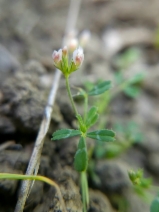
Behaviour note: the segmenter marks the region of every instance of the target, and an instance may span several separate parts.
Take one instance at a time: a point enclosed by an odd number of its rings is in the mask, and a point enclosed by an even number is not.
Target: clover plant
[[[89,202],[88,186],[86,173],[88,165],[88,152],[87,148],[86,139],[89,138],[99,141],[104,142],[111,142],[115,140],[115,134],[112,130],[104,129],[100,129],[92,131],[89,129],[98,121],[98,108],[92,105],[88,110],[88,96],[94,96],[99,95],[105,92],[111,88],[111,81],[103,81],[94,86],[90,91],[84,91],[83,89],[79,89],[78,95],[84,97],[84,115],[79,114],[72,96],[69,82],[69,78],[71,74],[80,68],[84,59],[84,55],[83,50],[80,46],[74,51],[70,60],[70,53],[66,45],[64,48],[53,52],[52,56],[54,64],[63,74],[65,78],[66,83],[66,87],[68,94],[70,102],[77,120],[78,125],[78,129],[63,129],[55,131],[53,134],[52,140],[58,140],[67,138],[75,136],[79,136],[79,141],[76,152],[74,158],[74,166],[77,171],[81,173],[81,186],[83,206],[83,211],[85,212],[87,210]]]

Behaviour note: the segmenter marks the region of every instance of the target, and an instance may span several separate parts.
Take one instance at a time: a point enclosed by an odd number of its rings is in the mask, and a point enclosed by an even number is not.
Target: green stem
[[[86,171],[82,171],[84,172],[81,172],[81,184],[82,196],[83,208],[83,212],[86,212],[89,204],[89,199],[88,184]]]
[[[74,101],[72,97],[72,96],[69,84],[69,76],[65,76],[66,82],[66,86],[69,98],[71,102],[72,107],[76,116],[78,115],[78,112],[74,103]]]
[[[15,174],[5,173],[4,173],[0,173],[0,179],[4,179],[19,180],[33,180],[42,181],[56,188],[59,198],[59,199],[61,202],[61,204],[63,208],[64,212],[67,212],[66,209],[64,201],[60,190],[58,185],[52,180],[50,180],[50,179],[43,176],[26,175]]]
[[[82,194],[83,210],[85,212],[87,212],[88,205],[89,203],[89,198],[88,187],[87,176],[86,171],[82,171],[84,172],[81,172],[81,188]],[[72,96],[69,83],[69,76],[65,76],[66,82],[66,86],[69,98],[71,102],[72,107],[76,116],[78,115],[78,111],[77,110],[73,99]],[[84,110],[85,110],[84,114],[84,118],[86,118],[88,103],[88,97],[86,97],[85,100],[85,106]]]
[[[88,106],[88,97],[89,96],[85,95],[84,100],[84,121],[86,121],[87,114]]]

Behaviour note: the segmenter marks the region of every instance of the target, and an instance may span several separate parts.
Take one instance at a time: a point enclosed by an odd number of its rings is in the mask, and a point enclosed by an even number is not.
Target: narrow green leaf
[[[156,197],[152,202],[150,208],[150,212],[159,212],[159,197]]]
[[[93,118],[92,116],[92,120],[91,118],[90,123],[87,124],[87,127],[90,127],[94,125],[98,119],[99,115],[97,114],[95,114]]]
[[[75,155],[74,162],[75,169],[80,172],[85,171],[87,168],[88,162],[88,158],[86,148],[81,148],[83,149],[78,149]]]
[[[86,122],[85,123],[87,127],[89,127],[93,125],[94,125],[98,118],[97,109],[94,105],[93,107],[91,107],[87,114]]]
[[[79,126],[81,131],[85,133],[87,129],[85,124],[83,120],[81,115],[79,114],[76,116],[78,120],[80,126]]]
[[[79,130],[69,129],[60,129],[62,130],[57,130],[57,131],[53,133],[53,136],[51,140],[56,140],[63,139],[79,135],[81,135],[81,132]]]
[[[111,81],[105,81],[100,83],[95,86],[94,87],[89,93],[88,91],[88,95],[91,96],[98,95],[103,93],[111,88]]]
[[[131,48],[127,50],[126,51],[116,58],[115,63],[120,69],[124,69],[128,67],[133,63],[139,58],[140,52],[139,53],[138,49],[134,48]]]
[[[80,172],[85,171],[87,168],[88,162],[88,158],[86,144],[85,139],[84,137],[80,137],[79,144],[78,142],[78,147],[77,151],[75,155],[74,162],[75,169]]]
[[[124,91],[125,94],[133,98],[137,97],[140,93],[141,91],[141,89],[139,87],[135,86],[129,86],[125,88]]]
[[[114,135],[115,137],[115,133],[113,131],[104,129],[102,130],[98,130],[91,132],[87,133],[87,137],[101,141],[113,141],[115,140]]]
[[[139,83],[144,80],[144,79],[146,75],[145,73],[139,73],[137,74],[130,79],[129,82],[129,83],[134,84]]]
[[[84,122],[81,115],[79,114],[77,114],[76,118],[77,118],[79,123],[81,124],[79,125],[84,125]]]

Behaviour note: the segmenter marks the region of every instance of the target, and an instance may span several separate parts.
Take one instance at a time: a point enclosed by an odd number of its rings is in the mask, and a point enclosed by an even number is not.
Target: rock
[[[0,182],[0,199],[2,195],[2,197],[4,197],[8,198],[13,196],[14,195],[18,185],[18,181],[16,180],[5,179],[1,179]],[[3,173],[12,173],[14,174],[19,173],[17,172],[12,168],[6,164],[3,164],[3,167],[1,164],[0,168],[0,172]]]
[[[42,155],[41,157],[39,170],[39,174],[44,176],[48,176],[50,167],[49,165],[50,163],[50,158],[51,157],[45,156]]]
[[[22,172],[25,172],[30,155],[29,153],[24,151],[25,150],[18,152],[20,151],[12,151],[4,150],[0,155],[0,173],[9,173],[18,174],[22,174]],[[18,187],[18,180],[2,179],[0,181],[0,199],[5,198],[3,199],[7,198],[9,202],[10,202],[11,202],[13,197],[15,194]],[[23,152],[23,157],[21,157],[21,156]],[[11,205],[9,203],[7,204]]]
[[[138,195],[132,191],[130,191],[126,190],[124,196],[123,195],[124,199],[125,204],[126,202],[125,210],[123,211],[128,212],[149,212],[150,210],[150,199],[147,199],[147,201],[145,201]]]
[[[114,55],[118,52],[126,47],[130,46],[134,46],[138,44],[152,44],[152,42],[153,34],[151,30],[146,27],[136,27],[132,26],[134,27],[128,27],[124,29],[123,27],[119,28],[111,28],[113,29],[108,28],[103,34],[103,39],[105,47],[107,50],[106,54],[110,57]]]
[[[147,158],[147,154],[151,154],[152,152],[158,154],[159,152],[159,144],[158,140],[159,134],[155,128],[149,124],[145,123],[145,124],[143,123],[144,127],[143,125],[142,132],[144,136],[144,138],[143,142],[138,143],[138,145],[146,156]],[[146,125],[148,126],[145,126]]]
[[[0,122],[0,132],[3,132],[3,134],[13,133],[17,130],[16,129],[13,122],[10,120],[11,119],[5,116],[1,115]]]
[[[142,168],[144,167],[146,162],[147,162],[147,157],[143,151],[139,148],[135,147],[131,147],[121,155],[120,158],[122,161],[129,165],[130,168],[128,169],[132,169],[136,168],[134,169]]]
[[[22,151],[18,151],[4,150],[5,151],[1,152],[0,157],[0,165],[1,163],[5,166],[3,167],[9,167],[11,171],[16,172],[14,171],[18,170],[16,171],[21,170],[21,172],[25,172],[30,156],[30,152],[24,149]],[[1,170],[1,172],[6,172],[3,170]]]
[[[82,206],[81,197],[79,193],[79,189],[77,187],[74,183],[73,180],[68,178],[69,179],[66,179],[62,182],[60,183],[60,187],[67,211],[72,212],[82,212]],[[36,212],[44,212],[42,211],[52,212],[63,211],[58,197],[56,192],[52,188],[51,187],[47,193],[49,193],[44,195],[43,194],[43,198],[40,204],[33,210],[31,211]],[[28,212],[29,212],[29,210],[25,211]]]
[[[100,186],[99,186],[102,191],[106,193],[118,192],[122,192],[124,189],[129,187],[130,186],[130,182],[127,171],[127,165],[120,161],[112,160],[110,161],[100,161],[96,164],[95,171],[95,172],[98,176],[100,180]]]
[[[149,170],[158,177],[159,175],[159,157],[158,153],[152,153],[150,154],[149,154],[147,158],[147,162],[146,166],[148,170]]]
[[[49,137],[46,137],[45,140],[42,151],[42,155],[45,156],[50,157],[48,158],[52,158],[52,156],[53,156],[55,152],[55,148],[56,146],[55,141],[51,141],[50,135]]]
[[[25,65],[24,70],[25,72],[29,74],[34,75],[34,74],[38,76],[45,74],[46,72],[45,68],[42,66],[42,64],[35,60],[32,60],[28,61],[29,62]]]
[[[77,146],[79,139],[80,138],[68,138],[70,139],[66,139],[62,141],[61,140],[61,145],[59,153],[60,159],[62,165],[68,165],[72,166],[73,164],[75,154],[77,150]]]
[[[146,124],[149,124],[149,126],[156,126],[157,123],[158,125],[159,120],[159,116],[158,109],[157,104],[158,106],[158,99],[154,98],[151,94],[151,96],[146,95],[146,93],[142,93],[138,99],[137,100],[134,107],[134,116],[136,119],[136,120],[140,119],[140,123],[143,123],[143,125],[146,121]]]
[[[9,74],[17,70],[20,66],[19,62],[17,60],[5,47],[0,44],[0,84],[5,80],[8,78]]]
[[[40,75],[46,72],[38,62],[32,61],[26,67],[24,72],[18,72],[13,76],[8,77],[1,85],[0,88],[2,95],[0,105],[0,114],[4,116],[2,120],[8,120],[8,122],[0,123],[0,133],[4,133],[3,125],[7,131],[8,130],[13,133],[16,131],[34,133],[38,131],[40,124],[42,120],[45,107],[46,107],[49,90],[48,89],[44,89],[40,83]],[[57,124],[63,119],[57,106],[55,106],[54,111],[52,117],[52,129],[57,126]]]
[[[115,212],[112,207],[108,199],[102,192],[95,190],[89,190],[90,194],[90,206],[88,210],[88,212]]]
[[[6,116],[11,118],[12,122],[14,123],[15,127],[17,130],[22,132],[26,131],[33,132],[38,131],[43,115],[44,108],[46,104],[46,95],[44,91],[39,91],[38,88],[34,87],[32,83],[26,80],[24,75],[23,79],[19,79],[18,77],[12,78],[8,78],[3,85],[1,89],[3,94],[3,101],[1,105],[0,106],[0,112]]]
[[[66,180],[61,183],[61,190],[64,200],[65,201],[67,210],[71,212],[80,212],[82,211],[82,207],[81,196],[79,190],[79,186],[78,188],[76,184],[75,184],[71,178],[66,178]]]
[[[147,76],[145,80],[144,81],[144,86],[147,92],[151,95],[155,97],[158,97],[159,95],[159,71],[158,72],[159,68],[159,65],[158,64],[155,66],[151,67],[150,71],[147,74]]]
[[[5,47],[0,44],[0,72],[9,72],[17,70],[20,66],[19,62],[17,60]]]
[[[27,199],[25,207],[25,211],[24,209],[25,212],[34,211],[31,209],[35,208],[35,204],[36,206],[40,204],[43,198],[43,195],[45,195],[44,192],[44,185],[45,185],[44,183],[39,181],[35,181],[30,193],[28,198]]]
[[[70,104],[68,103],[68,99],[65,101],[65,98],[68,98],[67,95],[64,99],[62,98],[63,99],[58,101],[58,102],[60,109],[62,115],[66,123],[68,123],[72,128],[73,126],[73,120],[75,120],[75,116],[72,109]]]

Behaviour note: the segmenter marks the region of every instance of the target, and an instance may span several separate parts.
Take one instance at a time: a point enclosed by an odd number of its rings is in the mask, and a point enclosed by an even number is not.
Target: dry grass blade
[[[61,71],[60,73],[57,69],[55,75],[54,79],[50,93],[47,104],[46,109],[45,107],[44,117],[41,124],[34,148],[28,167],[26,173],[26,175],[37,175],[40,163],[41,152],[43,147],[44,139],[47,133],[49,126],[50,122],[56,95],[57,93],[58,88],[61,75]],[[66,33],[65,37],[69,31],[70,30],[74,29],[76,20],[77,20],[78,14],[79,9],[81,0],[71,0],[67,23],[65,33]],[[21,187],[17,204],[15,210],[15,212],[22,212],[31,187],[31,181],[29,181],[25,180],[24,182],[23,180]],[[71,9],[75,9],[76,13],[72,13]],[[70,17],[74,14],[75,17]],[[73,22],[70,20],[74,20]]]

